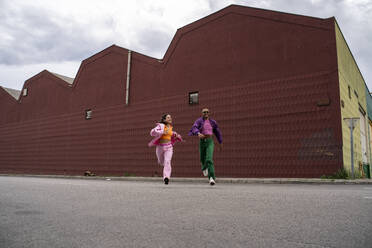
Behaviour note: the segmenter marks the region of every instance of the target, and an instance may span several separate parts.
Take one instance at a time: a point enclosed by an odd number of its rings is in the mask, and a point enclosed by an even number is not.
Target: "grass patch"
[[[335,173],[331,175],[325,175],[321,176],[321,179],[350,179],[350,176],[348,172],[343,168],[339,170]]]

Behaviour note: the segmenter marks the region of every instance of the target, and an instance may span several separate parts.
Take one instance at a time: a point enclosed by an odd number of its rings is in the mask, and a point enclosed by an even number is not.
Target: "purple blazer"
[[[198,133],[202,133],[202,129],[204,124],[204,120],[203,117],[201,117],[196,120],[188,134],[190,136],[194,136],[200,134]],[[222,135],[220,130],[216,121],[210,118],[209,118],[213,131],[213,132],[217,139],[220,144],[222,143]]]

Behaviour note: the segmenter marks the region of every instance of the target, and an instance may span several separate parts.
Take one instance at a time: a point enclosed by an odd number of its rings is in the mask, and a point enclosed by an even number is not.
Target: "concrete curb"
[[[372,179],[357,179],[353,180],[341,179],[329,179],[307,178],[217,178],[216,183],[245,184],[357,184],[372,184]],[[123,181],[133,181],[152,182],[156,182],[161,181],[161,177],[131,177],[101,176],[79,176],[57,175],[36,175],[14,174],[0,174],[0,176],[17,177],[49,178],[72,179],[102,180]],[[207,183],[208,181],[205,177],[201,178],[188,178],[175,177],[171,178],[172,182],[203,183]]]

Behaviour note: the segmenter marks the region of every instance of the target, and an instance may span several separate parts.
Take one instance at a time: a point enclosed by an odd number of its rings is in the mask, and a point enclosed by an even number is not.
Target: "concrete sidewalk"
[[[331,179],[309,178],[217,178],[215,183],[228,183],[251,184],[372,184],[372,179]],[[47,178],[76,179],[99,180],[127,181],[132,181],[155,182],[162,181],[161,177],[135,177],[97,176],[80,176],[58,175],[36,175],[14,174],[0,174],[0,176],[19,177],[28,177]],[[204,177],[194,178],[172,177],[170,181],[173,182],[205,183],[208,183],[208,180]]]

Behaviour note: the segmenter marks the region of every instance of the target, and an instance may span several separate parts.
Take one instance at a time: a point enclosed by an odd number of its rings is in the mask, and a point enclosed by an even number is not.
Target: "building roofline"
[[[50,73],[59,78],[63,80],[69,84],[72,85],[74,81],[74,78],[72,78],[59,74],[52,72],[50,72]]]
[[[322,18],[306,16],[295,14],[263,9],[233,4],[219,10],[204,17],[179,28],[171,41],[162,59],[157,59],[144,54],[139,53],[126,48],[121,47],[114,44],[95,54],[83,60],[82,61],[76,74],[75,78],[68,77],[52,72],[45,70],[26,80],[22,88],[23,91],[26,83],[33,81],[36,78],[42,75],[46,72],[61,80],[59,82],[63,83],[70,88],[74,88],[78,84],[81,73],[85,66],[106,55],[111,52],[116,52],[123,55],[128,53],[128,51],[132,51],[132,59],[137,59],[150,64],[157,66],[161,65],[165,66],[171,57],[176,48],[178,43],[182,38],[182,36],[198,28],[229,14],[239,14],[248,16],[276,21],[285,22],[325,29],[329,29],[329,21],[336,19],[334,17],[322,19]],[[21,99],[22,95],[18,98]]]
[[[350,48],[341,29],[336,19],[336,18],[334,19],[336,26],[337,24],[338,29],[340,32],[342,36],[343,40],[344,40],[348,50],[349,50],[350,53],[360,74],[365,85],[367,89],[367,92],[370,92],[368,88],[368,85],[367,85],[362,73],[360,70],[360,69]]]
[[[333,17],[323,18],[313,17],[283,12],[264,9],[255,8],[246,6],[236,5],[230,5],[220,10],[210,14],[202,18],[188,24],[178,29],[171,42],[162,60],[166,64],[172,55],[177,46],[178,42],[182,39],[182,36],[198,28],[229,14],[237,14],[249,16],[251,17],[265,19],[279,22],[283,22],[295,24],[305,26],[309,26],[315,28],[327,29],[328,30],[330,29],[329,22],[335,18]]]
[[[1,86],[0,86],[5,92],[9,94],[9,96],[11,96],[14,100],[18,100],[21,94],[21,91],[19,90],[14,89]]]

